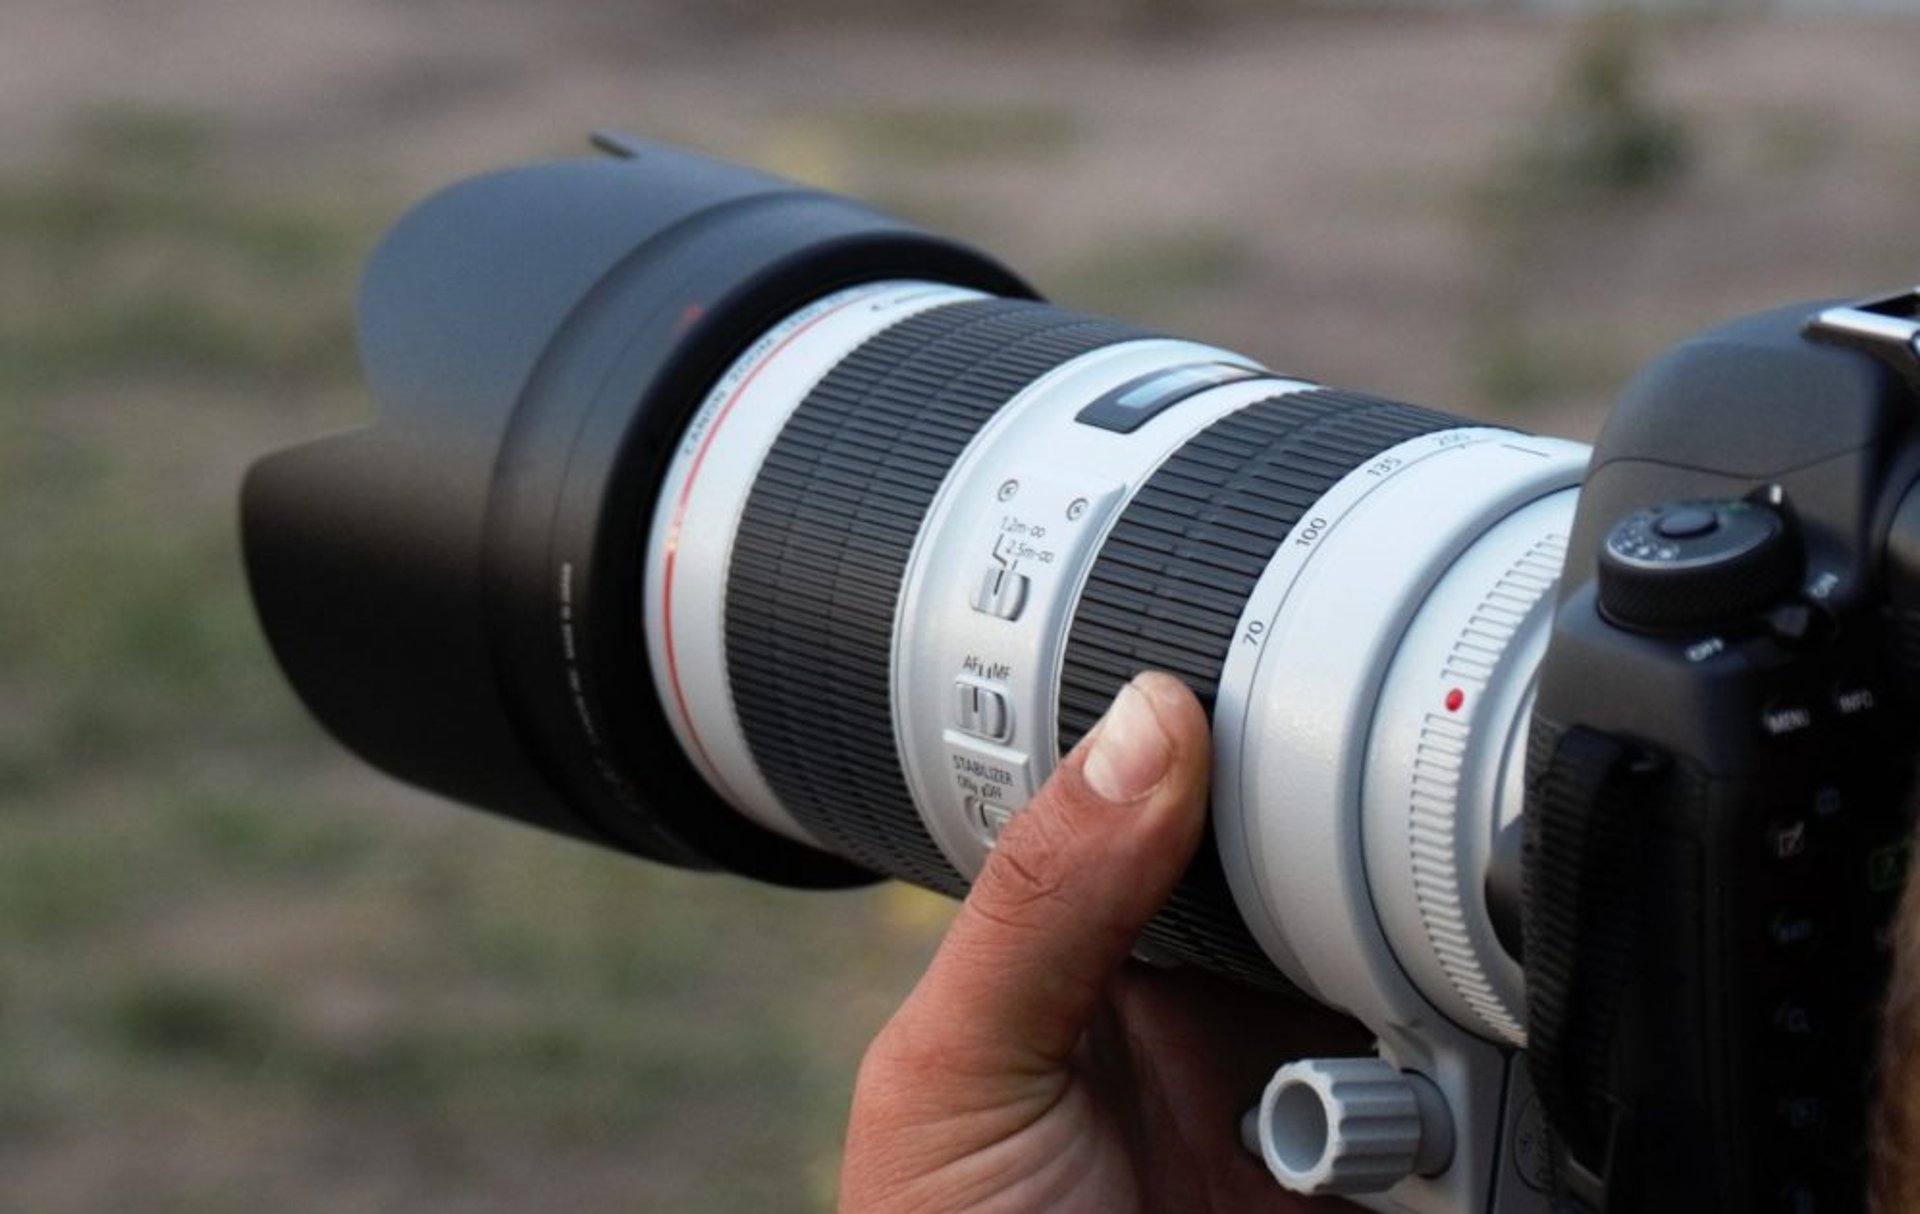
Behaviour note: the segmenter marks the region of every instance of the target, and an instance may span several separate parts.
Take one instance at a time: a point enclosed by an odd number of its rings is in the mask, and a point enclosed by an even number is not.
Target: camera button
[[[1690,539],[1707,535],[1719,529],[1719,519],[1714,510],[1682,505],[1659,517],[1653,528],[1661,537],[1672,539]]]
[[[1831,699],[1834,711],[1843,720],[1857,720],[1873,716],[1881,704],[1872,685],[1857,681],[1842,681],[1833,688]]]
[[[1815,817],[1822,822],[1831,822],[1840,817],[1847,807],[1847,796],[1838,785],[1826,784],[1813,791],[1812,806]]]
[[[1826,1104],[1820,1097],[1812,1095],[1783,1096],[1777,1103],[1776,1111],[1785,1128],[1797,1134],[1816,1130],[1826,1122]]]
[[[1818,946],[1820,935],[1819,923],[1812,915],[1796,911],[1782,911],[1774,914],[1769,921],[1767,931],[1769,942],[1778,953],[1796,957],[1803,957],[1812,953]]]
[[[1765,612],[1765,620],[1769,631],[1775,639],[1788,646],[1808,645],[1827,636],[1829,620],[1825,612],[1810,603],[1794,600],[1777,605]]]
[[[1773,1031],[1782,1039],[1797,1044],[1807,1044],[1818,1037],[1820,1027],[1819,1018],[1806,1002],[1795,998],[1786,998],[1774,1007],[1770,1020]]]
[[[1769,859],[1783,863],[1794,861],[1806,855],[1809,844],[1809,822],[1803,817],[1777,819],[1768,825],[1765,831],[1764,840],[1766,853]]]
[[[1815,722],[1814,713],[1806,704],[1788,700],[1775,700],[1767,704],[1761,712],[1760,723],[1763,731],[1771,740],[1782,741],[1797,739],[1811,731]]]

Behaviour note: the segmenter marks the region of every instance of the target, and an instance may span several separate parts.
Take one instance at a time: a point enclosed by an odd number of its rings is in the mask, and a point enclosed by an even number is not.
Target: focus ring
[[[770,450],[743,511],[728,578],[726,640],[732,697],[755,762],[785,808],[815,837],[859,864],[955,896],[967,886],[925,829],[905,781],[894,731],[890,674],[897,603],[910,554],[938,489],[970,440],[1000,408],[1045,373],[1094,349],[1151,335],[1119,324],[1020,301],[992,300],[949,305],[908,318],[868,341],[829,372],[800,405]]]
[[[1133,498],[1103,545],[1077,606],[1063,665],[1058,727],[1063,751],[1082,738],[1129,679],[1148,668],[1170,671],[1189,683],[1211,715],[1223,667],[1243,610],[1281,542],[1313,505],[1344,476],[1387,448],[1419,435],[1463,424],[1449,415],[1355,393],[1318,389],[1262,400],[1219,420],[1192,438],[1161,466]],[[1282,981],[1237,912],[1210,833],[1172,900],[1142,936],[1153,951],[1268,985]]]

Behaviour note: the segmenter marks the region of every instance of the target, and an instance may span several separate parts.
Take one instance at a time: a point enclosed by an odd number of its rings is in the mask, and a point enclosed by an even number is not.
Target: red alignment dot
[[[1444,701],[1446,709],[1450,712],[1457,712],[1463,705],[1465,701],[1465,694],[1460,688],[1453,688],[1447,694]]]

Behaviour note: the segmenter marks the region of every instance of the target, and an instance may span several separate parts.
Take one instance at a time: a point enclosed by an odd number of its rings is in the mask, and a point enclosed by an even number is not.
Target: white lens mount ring
[[[1578,490],[1568,488],[1527,503],[1496,523],[1450,566],[1427,594],[1398,647],[1382,685],[1370,731],[1361,796],[1361,824],[1369,889],[1392,951],[1416,986],[1457,1025],[1508,1046],[1525,1046],[1525,991],[1522,967],[1501,945],[1486,901],[1485,880],[1501,830],[1516,822],[1522,809],[1526,739],[1538,668],[1551,633],[1555,589],[1565,557]]]

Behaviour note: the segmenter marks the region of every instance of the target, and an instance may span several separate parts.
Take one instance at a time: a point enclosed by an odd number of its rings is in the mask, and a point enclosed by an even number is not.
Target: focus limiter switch
[[[976,612],[1010,621],[1018,618],[1027,600],[1030,582],[1028,577],[1003,566],[995,565],[985,571],[973,594],[971,605]]]

